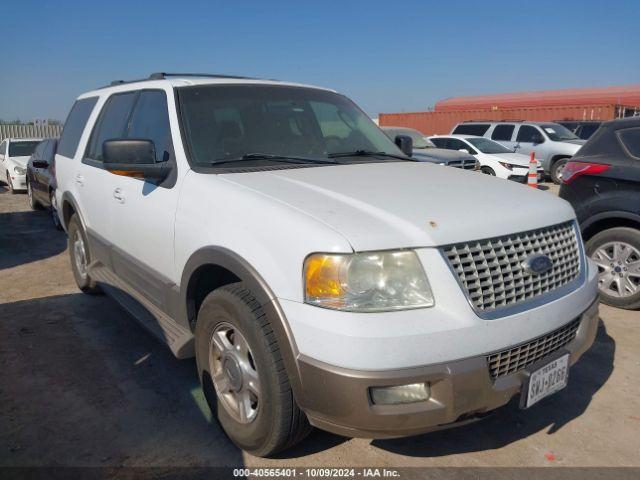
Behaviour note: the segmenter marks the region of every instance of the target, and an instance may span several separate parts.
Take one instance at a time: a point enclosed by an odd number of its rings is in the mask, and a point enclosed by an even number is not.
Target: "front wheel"
[[[598,285],[602,302],[612,306],[627,309],[633,309],[640,308],[640,230],[623,227],[619,227],[605,230],[593,236],[586,244],[586,250],[589,257],[598,265]]]
[[[554,184],[560,184],[562,181],[562,175],[565,167],[569,159],[564,159],[560,159],[554,162],[551,167],[550,175],[552,180]]]
[[[89,267],[91,260],[91,256],[86,235],[78,217],[75,213],[69,221],[68,230],[68,247],[70,258],[72,271],[77,285],[80,290],[86,293],[96,293],[100,292],[100,288],[89,274]]]
[[[38,201],[34,198],[33,190],[31,184],[31,182],[27,181],[27,191],[28,201],[29,205],[32,210],[40,210],[41,206]]]
[[[482,166],[484,167],[481,167],[481,171],[484,175],[485,174],[492,176],[496,176],[496,174],[494,170],[490,167],[486,166]]]
[[[198,374],[209,406],[230,439],[240,448],[256,456],[270,456],[301,441],[311,429],[306,417],[296,404],[274,333],[262,308],[249,289],[242,282],[222,287],[212,292],[205,298],[198,314],[195,336]]]
[[[58,230],[63,230],[62,225],[58,213],[57,206],[57,202],[54,190],[50,190],[50,211],[52,216],[52,220],[55,228]]]

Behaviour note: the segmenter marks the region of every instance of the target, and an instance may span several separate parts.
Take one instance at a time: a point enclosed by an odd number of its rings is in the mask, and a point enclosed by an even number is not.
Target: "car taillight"
[[[567,162],[567,163],[562,171],[562,181],[564,184],[568,184],[580,176],[587,174],[600,174],[610,169],[610,165],[606,164],[600,164],[572,161]]]

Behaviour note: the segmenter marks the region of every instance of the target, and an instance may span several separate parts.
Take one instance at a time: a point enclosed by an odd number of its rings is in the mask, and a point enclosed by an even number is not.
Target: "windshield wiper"
[[[295,163],[331,164],[338,164],[340,163],[333,160],[327,160],[303,157],[279,155],[274,154],[250,153],[231,159],[223,159],[211,162],[209,163],[213,166],[241,162],[259,160],[271,160],[276,162]]]
[[[371,157],[380,156],[384,157],[395,158],[408,161],[418,161],[413,158],[399,155],[391,154],[384,152],[378,152],[363,150],[357,150],[349,152],[343,152],[333,153],[327,154],[328,158],[356,157]]]

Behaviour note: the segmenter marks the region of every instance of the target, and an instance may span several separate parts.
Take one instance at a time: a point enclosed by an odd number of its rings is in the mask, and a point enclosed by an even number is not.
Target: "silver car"
[[[467,152],[455,151],[437,147],[434,143],[427,139],[417,130],[405,127],[380,127],[390,139],[394,140],[396,136],[403,135],[411,137],[413,141],[413,150],[412,157],[417,160],[431,163],[469,170],[478,170],[480,166],[475,157]]]
[[[545,172],[556,184],[560,183],[563,169],[567,162],[581,147],[586,141],[580,139],[572,132],[562,125],[551,122],[509,121],[495,122],[486,122],[477,121],[460,123],[452,130],[452,134],[477,135],[492,139],[521,154],[529,154],[535,151],[535,157],[542,165]]]

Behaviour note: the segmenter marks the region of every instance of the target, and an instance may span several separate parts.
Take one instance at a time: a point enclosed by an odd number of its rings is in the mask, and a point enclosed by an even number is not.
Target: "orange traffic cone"
[[[537,172],[537,163],[535,159],[535,153],[531,152],[528,175],[527,184],[529,186],[538,189]]]

